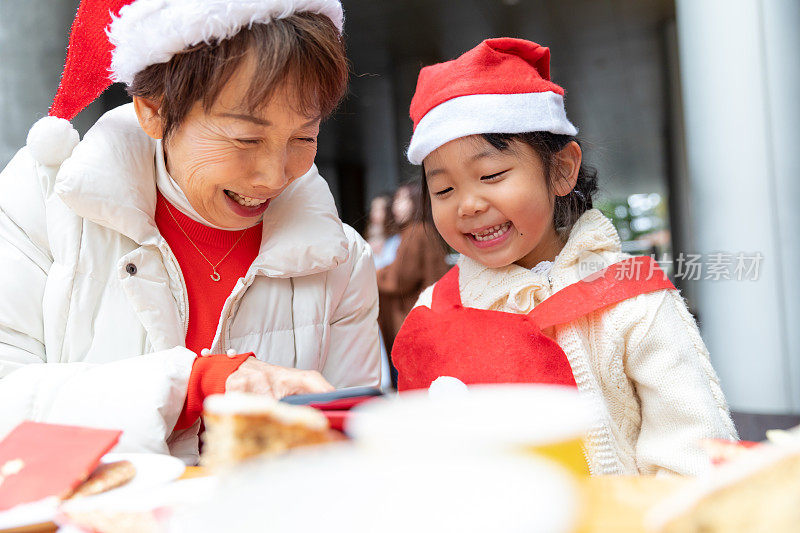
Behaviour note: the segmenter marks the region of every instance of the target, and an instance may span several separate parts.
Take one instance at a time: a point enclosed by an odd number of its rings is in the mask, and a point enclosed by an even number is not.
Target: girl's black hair
[[[490,133],[482,135],[483,139],[496,149],[500,151],[508,150],[512,142],[516,141],[524,143],[531,147],[541,159],[544,169],[548,190],[552,190],[559,176],[555,175],[558,167],[557,154],[570,142],[580,143],[574,136],[557,134],[546,132],[527,132],[529,133],[506,134]],[[584,212],[594,207],[592,199],[598,188],[597,171],[582,162],[579,171],[575,187],[568,195],[555,197],[553,219],[554,227],[568,232]],[[423,163],[421,177],[421,190],[422,210],[425,222],[432,222],[429,194]]]

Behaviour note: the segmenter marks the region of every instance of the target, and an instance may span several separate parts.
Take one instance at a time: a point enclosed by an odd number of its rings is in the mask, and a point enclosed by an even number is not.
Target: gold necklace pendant
[[[228,251],[216,264],[212,263],[192,240],[187,233],[182,227],[173,214],[169,206],[170,205],[165,205],[167,211],[181,232],[182,232],[189,242],[209,265],[212,266],[212,273],[210,277],[212,281],[216,282],[220,281],[221,277],[219,273],[216,271],[216,267],[220,265],[230,254],[242,239],[249,228],[244,229],[239,237],[232,247]]]

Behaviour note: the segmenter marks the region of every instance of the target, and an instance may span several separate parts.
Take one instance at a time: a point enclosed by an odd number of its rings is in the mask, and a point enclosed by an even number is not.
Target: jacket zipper
[[[225,340],[226,338],[226,330],[231,313],[227,312],[221,319],[219,342],[219,349],[220,353],[226,352],[228,348]],[[243,295],[252,283],[252,279],[248,284],[249,277],[246,275],[244,279],[243,285],[239,292],[232,299],[228,308],[228,312]],[[223,312],[226,311],[224,304],[223,306]]]

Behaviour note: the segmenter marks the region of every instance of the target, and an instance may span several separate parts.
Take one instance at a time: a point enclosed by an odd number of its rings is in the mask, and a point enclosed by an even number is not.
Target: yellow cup
[[[574,475],[581,477],[588,477],[590,472],[584,448],[583,442],[580,438],[576,438],[565,441],[546,444],[526,446],[522,449],[524,453],[547,459],[555,462],[568,470]]]

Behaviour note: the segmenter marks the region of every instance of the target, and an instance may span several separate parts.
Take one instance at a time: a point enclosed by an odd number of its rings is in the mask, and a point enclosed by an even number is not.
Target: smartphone
[[[335,391],[326,393],[304,394],[294,395],[285,397],[279,400],[285,403],[296,405],[307,405],[324,410],[346,410],[368,399],[375,397],[382,396],[383,392],[379,388],[371,387],[352,387],[348,388],[339,389]]]

